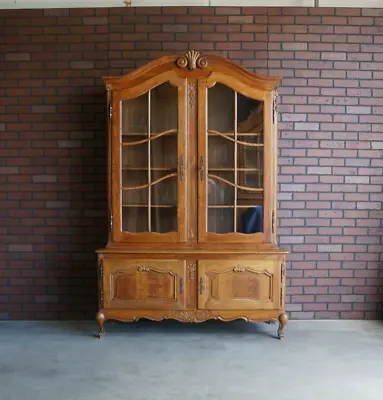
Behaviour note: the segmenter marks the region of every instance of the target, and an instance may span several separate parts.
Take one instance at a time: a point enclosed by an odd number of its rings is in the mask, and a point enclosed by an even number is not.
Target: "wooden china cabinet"
[[[276,216],[277,192],[277,128],[276,101],[279,78],[259,76],[224,58],[211,55],[205,57],[191,49],[183,55],[162,57],[125,76],[105,78],[108,96],[109,132],[109,195],[110,225],[108,245],[98,251],[99,309],[96,319],[103,337],[105,320],[134,321],[144,317],[153,320],[174,319],[184,322],[200,322],[212,319],[227,321],[242,319],[249,321],[279,321],[278,337],[282,338],[287,319],[285,312],[285,259],[287,252],[278,247]]]

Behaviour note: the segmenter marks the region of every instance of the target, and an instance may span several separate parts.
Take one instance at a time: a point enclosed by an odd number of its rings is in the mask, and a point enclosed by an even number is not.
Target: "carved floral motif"
[[[190,82],[188,86],[188,99],[189,103],[191,106],[195,106],[196,104],[196,96],[197,98],[196,89],[196,83],[194,82]]]
[[[137,271],[142,272],[149,272],[151,268],[143,266],[139,266],[137,269]]]
[[[183,322],[189,322],[193,323],[202,322],[212,319],[224,321],[232,321],[240,319],[247,321],[245,322],[254,321],[259,321],[256,319],[252,319],[245,316],[235,316],[226,318],[221,316],[216,312],[212,310],[174,310],[164,315],[159,317],[151,316],[147,316],[133,317],[129,320],[133,321],[137,321],[141,319],[147,319],[155,321],[160,321],[170,319],[174,319]],[[121,319],[124,321],[126,319]]]
[[[190,263],[192,264],[189,264],[188,268],[189,274],[189,280],[194,280],[196,276],[196,265],[194,263]]]

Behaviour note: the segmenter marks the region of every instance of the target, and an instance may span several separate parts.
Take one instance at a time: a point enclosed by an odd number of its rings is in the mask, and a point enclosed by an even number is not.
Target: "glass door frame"
[[[258,88],[255,83],[251,82],[217,72],[213,72],[209,77],[198,79],[198,168],[197,176],[198,184],[198,241],[202,243],[212,242],[219,243],[274,243],[273,213],[275,216],[276,200],[276,127],[274,122],[273,91],[266,91]],[[240,233],[220,233],[208,232],[208,138],[207,132],[208,128],[208,89],[213,87],[216,83],[220,83],[251,99],[264,102],[264,161],[263,202],[263,233],[246,234]]]
[[[185,215],[186,215],[187,189],[187,130],[187,79],[179,77],[174,71],[168,71],[155,76],[149,75],[146,80],[144,76],[140,76],[136,85],[130,83],[129,88],[123,88],[113,91],[112,100],[111,136],[111,169],[112,215],[111,219],[112,227],[112,242],[159,242],[163,243],[180,242],[185,242],[187,238]],[[122,195],[121,191],[122,181],[121,147],[122,140],[121,135],[122,122],[121,115],[122,101],[136,98],[144,94],[158,86],[167,82],[178,89],[178,108],[177,173],[177,232],[162,233],[152,232],[124,232],[122,229],[122,217],[121,213],[122,201]]]

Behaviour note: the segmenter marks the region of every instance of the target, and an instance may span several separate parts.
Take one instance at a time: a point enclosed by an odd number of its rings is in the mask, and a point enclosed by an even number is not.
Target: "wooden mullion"
[[[148,152],[148,185],[149,183],[148,190],[148,231],[151,232],[151,179],[151,143],[150,139],[151,133],[151,90],[149,90],[148,93],[148,144],[148,148],[147,146]]]
[[[234,91],[234,137],[235,141],[234,146],[234,182],[235,186],[234,191],[234,233],[238,232],[237,231],[237,203],[238,199],[237,198],[238,194],[237,183],[238,179],[237,174],[237,159],[238,155],[237,148],[238,144],[237,143],[237,113],[238,115],[237,104],[238,97],[236,91]]]

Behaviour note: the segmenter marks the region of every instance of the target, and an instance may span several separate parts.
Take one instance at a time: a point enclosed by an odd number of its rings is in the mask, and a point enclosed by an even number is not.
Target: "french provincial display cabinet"
[[[212,319],[227,321],[242,319],[249,321],[279,321],[278,338],[282,338],[287,319],[285,312],[285,259],[287,252],[277,246],[276,206],[277,202],[277,128],[276,101],[279,78],[259,76],[224,58],[211,55],[205,57],[191,49],[183,55],[162,57],[125,76],[105,78],[108,96],[109,130],[109,191],[110,227],[108,245],[98,251],[99,309],[96,317],[102,338],[105,320],[134,321],[145,318],[157,321],[170,318],[185,322],[200,322]]]

